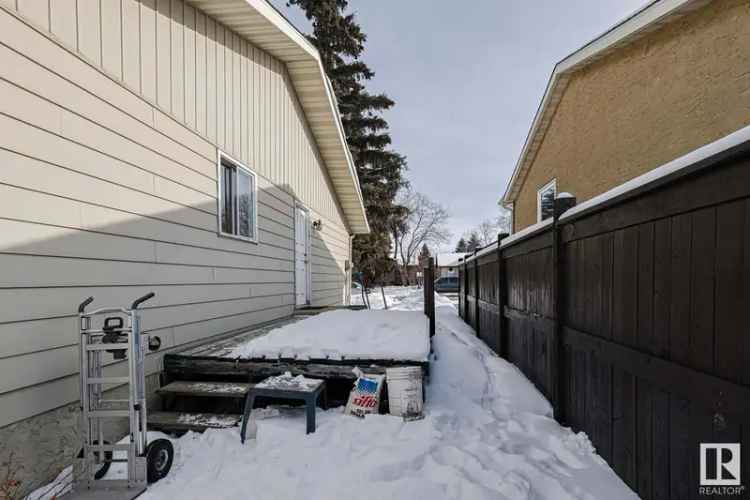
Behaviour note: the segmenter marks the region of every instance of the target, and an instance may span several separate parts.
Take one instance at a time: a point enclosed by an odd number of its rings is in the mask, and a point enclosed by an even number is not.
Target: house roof
[[[350,229],[353,233],[360,234],[369,233],[369,228],[357,174],[345,137],[336,99],[322,65],[318,50],[284,16],[265,0],[186,0],[192,5],[214,18],[246,39],[252,44],[284,62],[327,170]]]
[[[437,254],[436,259],[436,266],[441,267],[454,267],[458,264],[458,260],[465,257],[469,253],[459,252],[452,253],[441,253]]]
[[[554,68],[537,111],[508,185],[501,201],[505,205],[512,203],[516,199],[539,149],[560,101],[573,73],[587,66],[621,48],[630,44],[670,22],[709,3],[711,0],[656,0],[643,7],[579,49],[557,63]]]

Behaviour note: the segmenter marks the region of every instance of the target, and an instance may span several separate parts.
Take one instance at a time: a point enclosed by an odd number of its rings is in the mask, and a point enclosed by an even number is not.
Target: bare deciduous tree
[[[401,269],[403,281],[407,282],[406,266],[413,263],[418,253],[423,246],[436,246],[446,243],[450,240],[451,234],[447,226],[449,215],[446,209],[441,205],[431,200],[423,194],[408,189],[401,192],[399,204],[407,208],[409,214],[400,228],[394,228],[393,234],[394,244],[394,253]]]
[[[487,219],[483,221],[474,229],[468,232],[464,237],[468,242],[472,235],[476,235],[479,247],[483,247],[496,242],[499,233],[510,233],[511,218],[510,213],[506,208],[500,207],[501,212],[495,219]]]
[[[475,231],[479,239],[480,247],[484,247],[493,243],[497,241],[498,228],[495,220],[488,219],[481,222],[477,227]]]

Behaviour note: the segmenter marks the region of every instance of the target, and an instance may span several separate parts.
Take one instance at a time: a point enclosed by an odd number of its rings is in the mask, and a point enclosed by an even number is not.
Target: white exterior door
[[[301,206],[297,205],[295,208],[295,282],[296,304],[298,306],[309,304],[310,286],[310,272],[309,251],[310,247],[309,236],[309,213]]]

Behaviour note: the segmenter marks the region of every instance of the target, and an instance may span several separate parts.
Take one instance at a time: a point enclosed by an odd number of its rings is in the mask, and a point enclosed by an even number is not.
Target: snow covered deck
[[[164,359],[165,373],[174,376],[230,376],[259,378],[282,374],[287,371],[295,375],[306,375],[323,378],[356,378],[352,371],[353,367],[367,368],[369,372],[382,372],[388,366],[422,366],[426,371],[430,352],[429,326],[427,317],[419,311],[339,310],[325,312],[303,319],[298,317],[282,320],[235,336],[178,353],[166,354]]]

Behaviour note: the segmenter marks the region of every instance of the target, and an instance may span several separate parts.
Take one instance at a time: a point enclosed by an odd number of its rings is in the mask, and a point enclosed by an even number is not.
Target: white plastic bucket
[[[390,414],[397,416],[401,416],[408,420],[421,418],[423,410],[423,375],[421,367],[397,367],[386,369],[386,374]]]

